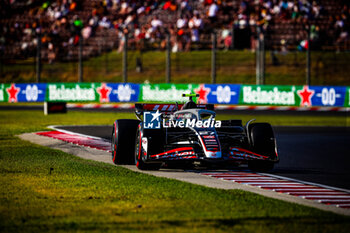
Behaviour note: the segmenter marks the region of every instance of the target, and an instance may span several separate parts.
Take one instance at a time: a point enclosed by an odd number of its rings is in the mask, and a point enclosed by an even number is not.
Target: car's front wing
[[[269,160],[276,161],[275,159],[273,160],[268,156],[258,154],[243,148],[235,147],[231,147],[226,151],[222,151],[222,155],[221,158],[214,159],[210,158],[206,158],[202,153],[196,153],[193,147],[181,147],[177,148],[157,154],[147,156],[147,161],[152,162],[158,161],[162,161],[167,162],[165,161],[182,160],[194,160],[194,161],[198,160],[219,161],[219,160],[224,161],[239,161],[260,160]]]

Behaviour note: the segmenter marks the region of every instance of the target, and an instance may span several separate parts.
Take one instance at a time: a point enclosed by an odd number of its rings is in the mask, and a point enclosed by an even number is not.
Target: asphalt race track
[[[322,184],[345,189],[350,189],[350,171],[349,167],[350,161],[350,129],[343,127],[274,127],[279,151],[280,163],[276,165],[274,170],[270,172],[272,174],[300,180]],[[68,126],[64,127],[55,127],[57,128],[92,136],[104,138],[110,140],[112,130],[112,126]]]

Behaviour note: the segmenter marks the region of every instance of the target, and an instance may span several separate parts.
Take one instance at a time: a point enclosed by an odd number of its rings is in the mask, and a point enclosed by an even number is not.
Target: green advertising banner
[[[182,96],[183,93],[197,93],[200,86],[199,84],[143,84],[141,85],[140,86],[140,90],[139,101],[142,102],[183,102],[187,100],[188,98]]]
[[[344,107],[350,107],[350,87],[347,87],[346,93],[345,96],[345,100]]]
[[[0,102],[8,102],[8,95],[6,91],[6,89],[10,87],[10,84],[0,84]]]
[[[68,102],[83,102],[87,101],[92,102],[99,102],[99,96],[96,90],[96,88],[101,86],[101,83],[49,83],[48,85],[47,83],[46,101],[55,102],[63,101]]]
[[[266,85],[262,86],[252,85],[242,85],[240,93],[239,104],[244,105],[269,105],[284,106],[282,105],[289,106],[299,106],[301,101],[300,97],[297,93],[298,90],[302,90],[304,86],[278,86]]]
[[[224,84],[145,84],[123,83],[8,83],[4,83],[0,85],[0,102],[7,102],[11,103],[22,102],[97,102],[101,103],[126,102],[147,102],[172,103],[177,102],[182,103],[189,99],[181,95],[185,93],[194,93],[200,96],[193,99],[199,103],[222,104],[247,105],[284,106],[307,107],[350,107],[350,86],[316,86],[258,85]]]

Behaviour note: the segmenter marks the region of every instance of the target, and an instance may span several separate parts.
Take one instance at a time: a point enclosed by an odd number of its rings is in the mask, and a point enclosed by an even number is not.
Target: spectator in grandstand
[[[177,31],[177,43],[176,41],[178,51],[183,51],[185,47],[186,52],[187,51],[190,49],[191,37],[190,32],[188,29],[188,17],[183,15],[178,19],[176,23]]]
[[[203,26],[203,21],[200,17],[199,13],[197,12],[193,12],[195,13],[191,19],[190,19],[188,23],[188,27],[191,31],[191,41],[195,43],[197,43],[199,42],[200,34],[200,30],[202,30]]]
[[[300,12],[299,5],[294,5],[292,9],[291,19],[296,22],[300,22],[300,20],[299,20],[301,15]]]
[[[99,20],[99,25],[101,28],[105,28],[108,29],[112,27],[112,24],[109,19],[105,16],[104,16],[100,22]]]
[[[119,14],[124,15],[128,14],[131,10],[131,7],[130,9],[128,1],[122,1],[121,6],[121,10],[120,8]]]
[[[212,26],[216,26],[215,25],[217,21],[217,14],[219,10],[219,8],[215,1],[213,1],[210,5],[208,9],[208,17],[210,21]]]
[[[186,16],[183,16],[179,17],[176,23],[176,25],[179,30],[185,28],[187,24],[187,18],[184,17]]]
[[[146,27],[143,25],[141,28],[141,29],[136,26],[134,33],[134,35],[136,47],[139,51],[142,51],[144,49],[145,45],[145,39],[146,31]]]
[[[349,32],[343,28],[342,28],[336,41],[337,51],[340,51],[341,50],[341,46],[347,45],[346,44],[349,40]]]
[[[230,25],[226,25],[224,29],[223,29],[219,35],[218,40],[218,48],[225,48],[223,49],[228,50],[230,48],[232,41],[232,36],[230,28]]]
[[[157,15],[155,16],[154,16],[151,22],[151,27],[152,25],[153,30],[157,30],[156,29],[163,26],[163,22],[161,21]]]
[[[51,43],[52,42],[48,43],[48,60],[49,64],[55,63],[54,62],[56,58],[56,52],[53,44]]]
[[[162,8],[164,10],[175,11],[177,10],[177,6],[174,0],[173,1],[169,0],[170,1],[166,1]]]
[[[239,26],[240,29],[243,29],[248,27],[249,26],[247,18],[247,16],[243,14],[239,14],[238,17],[238,22],[237,20],[235,24]]]
[[[188,2],[188,0],[181,0],[180,6],[181,12],[181,14],[185,14],[185,13],[193,11],[192,10],[192,9]]]

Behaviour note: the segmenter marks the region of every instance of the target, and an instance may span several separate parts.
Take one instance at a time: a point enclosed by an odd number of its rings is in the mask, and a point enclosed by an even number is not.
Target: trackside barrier
[[[25,84],[23,83],[18,84],[14,83],[8,84],[0,84],[0,102],[55,102],[119,103],[148,102],[183,102],[187,99],[181,96],[184,93],[195,93],[199,94],[197,101],[201,103],[222,104],[252,106],[281,106],[304,107],[350,107],[350,86],[301,86],[279,85],[253,85],[231,84],[145,84],[123,83],[32,83]]]

